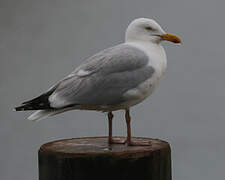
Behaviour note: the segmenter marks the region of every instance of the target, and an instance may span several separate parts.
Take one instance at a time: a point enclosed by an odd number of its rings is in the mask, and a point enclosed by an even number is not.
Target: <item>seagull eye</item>
[[[147,30],[150,31],[157,31],[155,29],[149,26],[148,26],[144,28]]]

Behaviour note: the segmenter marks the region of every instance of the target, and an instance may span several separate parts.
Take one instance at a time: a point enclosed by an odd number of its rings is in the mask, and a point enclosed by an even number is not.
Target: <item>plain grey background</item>
[[[224,130],[225,124],[225,51],[224,47],[225,37],[225,0],[219,0],[110,0],[19,0],[0,0],[0,92],[1,96],[0,107],[0,138],[1,142],[0,153],[0,180],[11,180],[38,179],[37,154],[40,145],[49,141],[65,138],[88,136],[98,136],[107,135],[107,121],[104,113],[85,111],[73,111],[36,123],[31,122],[25,119],[30,113],[19,113],[11,111],[13,107],[23,101],[38,95],[69,73],[87,57],[105,48],[123,42],[126,28],[130,21],[139,17],[147,17],[155,19],[167,31],[179,35],[183,40],[183,45],[179,46],[167,42],[163,43],[168,56],[168,66],[166,74],[159,86],[150,98],[132,109],[132,119],[133,135],[160,138],[169,142],[172,148],[173,168],[173,180],[200,180],[223,179],[225,167],[225,134]],[[114,135],[125,135],[125,124],[123,111],[116,113],[114,123]]]

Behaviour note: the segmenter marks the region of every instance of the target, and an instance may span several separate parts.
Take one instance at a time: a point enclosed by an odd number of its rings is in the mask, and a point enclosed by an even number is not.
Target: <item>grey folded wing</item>
[[[153,67],[148,65],[148,56],[142,51],[134,47],[122,44],[117,46],[104,50],[88,59],[73,72],[67,77],[58,83],[54,88],[54,92],[49,96],[49,100],[51,107],[56,108],[62,108],[70,106],[81,105],[117,105],[122,103],[125,101],[124,97],[124,93],[131,89],[136,87],[143,82],[148,79],[153,75],[154,71]]]

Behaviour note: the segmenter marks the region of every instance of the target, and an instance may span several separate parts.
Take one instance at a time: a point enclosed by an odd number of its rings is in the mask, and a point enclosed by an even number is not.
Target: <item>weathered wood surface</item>
[[[133,138],[136,140],[146,140],[151,142],[152,146],[131,146],[115,144],[111,145],[108,145],[107,137],[92,137],[88,138],[78,138],[61,140],[52,142],[42,145],[39,151],[39,180],[88,180],[92,179],[103,180],[131,180],[131,178],[137,178],[140,180],[171,180],[171,153],[169,144],[167,142],[156,139],[144,138]]]

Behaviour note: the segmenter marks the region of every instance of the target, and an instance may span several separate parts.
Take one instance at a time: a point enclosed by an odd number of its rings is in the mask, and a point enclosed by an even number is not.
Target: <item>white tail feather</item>
[[[66,111],[74,110],[76,108],[72,107],[67,107],[69,108],[57,109],[42,110],[38,110],[36,111],[27,118],[28,120],[35,121],[39,121],[47,118],[51,116],[55,116],[54,115],[62,113]]]
[[[36,111],[27,118],[28,120],[35,121],[39,121],[47,118],[54,115],[64,112],[69,110],[69,108],[67,109],[51,110],[40,110]]]
[[[40,110],[36,111],[28,117],[28,120],[35,121],[39,121],[44,119],[55,114],[57,112],[50,110]]]

